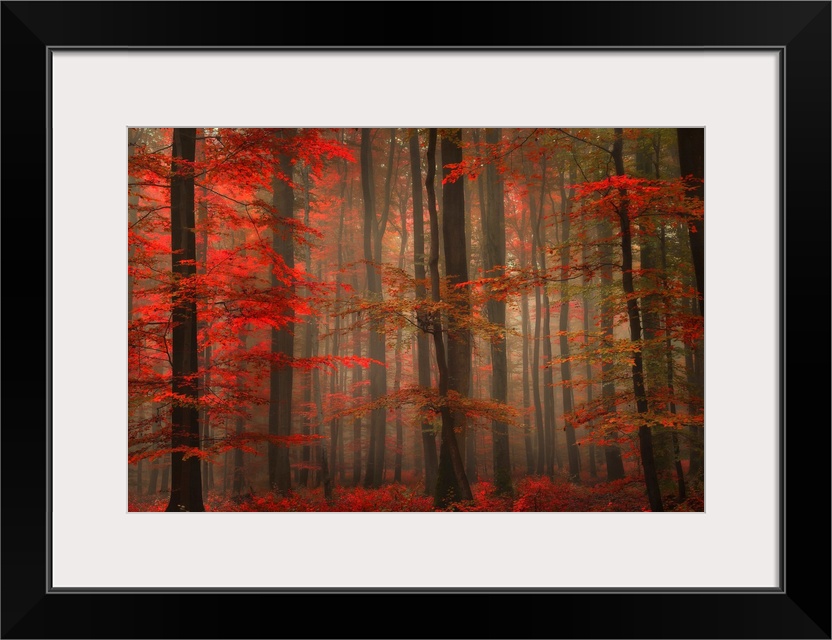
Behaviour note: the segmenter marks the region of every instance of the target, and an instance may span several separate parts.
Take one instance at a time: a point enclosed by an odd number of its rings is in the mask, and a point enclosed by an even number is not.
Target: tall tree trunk
[[[162,464],[162,474],[160,488],[161,493],[170,493],[170,482],[171,460],[171,456],[167,455],[164,460]]]
[[[353,466],[352,483],[355,487],[359,486],[361,478],[362,456],[362,418],[357,414],[353,419]],[[355,404],[359,404],[363,394],[363,366],[352,366],[352,397]],[[353,357],[362,357],[360,318],[360,312],[355,312],[354,317],[353,342]],[[358,290],[357,276],[353,276],[353,290]]]
[[[612,225],[606,220],[599,225],[599,234],[602,239],[600,250],[600,258],[601,266],[599,272],[602,289],[609,289],[613,283],[613,236]],[[604,454],[608,482],[626,477],[620,447],[614,442],[618,437],[617,431],[609,431],[604,434],[604,439],[610,443],[604,446]],[[613,375],[613,364],[612,357],[608,355],[602,355],[601,364],[602,398],[605,413],[610,414],[617,412],[615,400],[615,381]],[[614,333],[613,329],[615,312],[609,295],[604,295],[601,301],[601,322],[602,346],[607,349],[612,349],[614,338]]]
[[[391,130],[384,206],[380,221],[376,218],[371,136],[369,129],[362,129],[360,157],[362,191],[364,203],[364,255],[366,264],[368,296],[372,301],[380,302],[382,298],[382,286],[380,274],[377,270],[381,263],[382,253],[382,241],[389,211],[389,196],[395,139],[395,130]],[[384,330],[384,319],[377,311],[370,317],[369,357],[377,362],[370,365],[370,395],[373,402],[387,395],[386,364],[386,350]],[[367,467],[364,483],[365,487],[380,487],[383,479],[386,430],[386,408],[376,408],[371,413]]]
[[[332,352],[335,357],[340,356],[341,347],[340,343],[341,325],[341,306],[340,302],[342,282],[343,246],[344,228],[347,204],[347,164],[344,160],[340,194],[341,198],[341,206],[337,239],[337,262],[335,300],[335,309]],[[340,418],[333,417],[330,421],[330,439],[332,455],[332,479],[343,483],[344,478],[343,437]],[[339,375],[344,374],[344,368],[340,367],[338,371],[332,373],[330,380],[330,397],[333,401],[339,389]]]
[[[692,188],[691,194],[700,201],[704,201],[704,128],[678,128],[677,132],[679,149],[680,173],[683,178],[691,177],[689,183]],[[688,224],[689,238],[698,292],[700,297],[699,302],[700,315],[704,316],[704,244],[705,226],[704,219]]]
[[[561,277],[564,281],[560,285],[559,330],[559,347],[561,359],[561,373],[564,427],[570,480],[576,483],[580,482],[580,467],[579,454],[574,427],[568,416],[574,411],[571,364],[569,360],[570,354],[568,334],[569,298],[568,281],[571,256],[570,246],[571,218],[571,198],[575,192],[567,193],[564,174],[560,172],[561,220],[560,255]]]
[[[484,261],[483,268],[485,277],[499,279],[505,275],[506,245],[504,195],[503,183],[493,162],[486,167],[486,177],[488,184],[488,206],[486,211],[481,206],[483,254]],[[489,296],[487,307],[489,322],[496,326],[500,336],[491,339],[490,349],[492,369],[491,376],[491,400],[506,405],[508,397],[508,383],[505,327],[506,323],[506,308],[505,297],[501,294],[497,296]],[[503,494],[513,493],[511,473],[511,464],[509,447],[508,426],[506,422],[501,420],[492,420],[494,485],[497,492]],[[486,129],[486,144],[498,145],[503,131],[498,128]]]
[[[159,471],[160,467],[163,463],[163,459],[157,458],[151,463],[148,483],[146,493],[151,496],[156,493],[159,479]],[[154,405],[151,410],[154,415],[151,424],[151,434],[161,429],[162,425],[161,410]]]
[[[413,211],[414,257],[415,293],[417,300],[426,301],[427,297],[425,282],[427,277],[425,266],[424,226],[420,156],[418,132],[415,128],[411,134],[409,141]],[[425,493],[432,495],[435,487],[438,464],[435,435],[432,426],[426,419],[421,418],[421,436],[424,458],[425,480]],[[423,309],[417,313],[418,326],[423,329],[417,333],[418,385],[425,390],[431,386],[430,371],[430,356],[428,336],[428,316]]]
[[[131,230],[138,223],[138,209],[140,201],[140,190],[137,179],[131,172],[128,176],[128,223]],[[128,164],[135,154],[135,148],[139,141],[142,129],[132,128],[128,130]],[[134,276],[128,272],[128,325],[132,327],[133,317],[134,291]],[[143,487],[143,460],[139,459],[136,466],[135,492],[137,496],[142,496]],[[130,242],[128,252],[128,264],[132,267],[136,253],[135,246]],[[143,412],[143,408],[138,408],[140,419]]]
[[[546,473],[546,457],[548,433],[546,432],[544,420],[544,411],[541,398],[540,380],[541,360],[540,362],[542,318],[543,316],[541,286],[538,282],[534,288],[535,304],[534,339],[532,352],[531,373],[533,403],[535,408],[536,456],[535,470],[537,475],[542,475]],[[543,274],[539,259],[538,243],[539,243],[536,205],[530,188],[528,194],[528,203],[532,240],[530,261],[533,272],[539,276]]]
[[[618,215],[621,233],[622,261],[622,279],[624,291],[627,298],[627,309],[632,343],[634,347],[632,352],[633,362],[631,369],[637,410],[640,415],[649,412],[644,382],[643,370],[641,324],[638,300],[635,296],[633,277],[632,243],[628,194],[626,188],[618,188],[621,201]],[[652,511],[663,511],[663,509],[653,451],[652,432],[650,426],[642,424],[639,428],[639,439],[642,463],[649,502]],[[612,155],[616,169],[616,174],[620,176],[625,175],[623,159],[623,129],[616,128]]]
[[[689,183],[692,188],[691,195],[704,202],[704,128],[678,128],[677,133],[679,150],[680,172],[682,177],[690,177]],[[703,215],[703,220],[688,223],[689,240],[699,296],[699,313],[704,318],[704,249],[705,221]],[[702,428],[692,424],[691,429],[693,440],[689,474],[704,480],[704,466],[701,453],[698,449],[703,439]],[[704,399],[704,375],[704,349],[701,341],[696,347],[696,380]]]
[[[583,277],[583,294],[582,298],[584,343],[585,345],[589,345],[591,341],[590,336],[590,319],[592,311],[591,301],[588,292],[592,282],[592,278],[585,273]],[[593,377],[592,362],[591,358],[587,355],[585,374],[587,392],[586,405],[592,408],[593,400]],[[596,449],[594,442],[590,442],[589,447],[589,472],[591,478],[597,478]],[[589,251],[588,244],[584,243],[582,249],[582,260],[583,264],[589,264]],[[589,423],[586,428],[591,431],[593,424]]]
[[[686,344],[684,349],[685,367],[689,399],[687,406],[688,415],[694,416],[700,411],[700,404],[694,399],[701,394],[697,364],[701,350],[699,343],[693,346]],[[692,423],[689,427],[689,464],[688,473],[689,477],[696,478],[701,476],[703,472],[703,446],[701,435],[701,429]]]
[[[310,428],[311,433],[322,438],[323,414],[322,387],[320,377],[320,371],[319,367],[313,367],[311,374],[312,400],[315,413]],[[324,460],[326,448],[326,440],[320,439],[317,447],[313,448],[313,465],[316,470],[313,486],[317,488],[321,482],[331,482],[328,461]],[[314,335],[312,357],[316,358],[320,355],[321,343],[318,337],[318,325],[317,320],[313,323]],[[322,282],[322,265],[319,261],[316,277],[318,282]],[[330,352],[324,343],[324,353]]]
[[[312,407],[313,367],[306,370],[303,376],[303,407],[304,415],[301,425],[301,434],[307,436],[311,435],[313,422],[312,413]],[[302,357],[308,361],[313,356],[313,344],[318,340],[317,319],[313,313],[306,317]],[[298,484],[302,487],[308,486],[311,461],[311,447],[307,444],[303,444],[301,451],[301,465],[298,476]],[[309,227],[310,204],[309,199],[309,181],[308,166],[304,165],[302,169],[304,193],[304,210],[303,223],[305,227]],[[308,279],[312,273],[311,245],[307,244],[303,248],[305,254],[305,272]]]
[[[535,471],[534,447],[532,439],[530,410],[531,404],[529,365],[529,341],[530,325],[528,295],[524,292],[521,296],[521,311],[522,359],[521,363],[522,371],[523,415],[523,425],[526,459],[527,475],[533,475]],[[525,263],[521,257],[521,265]]]
[[[232,495],[238,497],[242,496],[245,483],[244,464],[244,453],[242,447],[238,445],[233,452],[232,491]],[[239,442],[244,431],[245,424],[243,416],[238,414],[235,419],[235,434]],[[246,383],[243,369],[237,372],[235,383],[238,392],[244,391]],[[239,353],[245,353],[247,349],[247,336],[245,332],[240,331],[237,336],[239,344]]]
[[[175,278],[172,315],[172,392],[175,398],[185,398],[184,402],[174,401],[172,405],[172,437],[171,444],[173,449],[185,447],[192,451],[200,448],[199,412],[197,408],[199,399],[198,384],[197,314],[195,293],[191,287],[196,271],[195,265],[196,257],[194,195],[195,128],[174,128],[170,185],[171,199],[171,241],[172,269]],[[166,511],[204,511],[199,457],[192,455],[185,460],[186,451],[178,450],[171,453],[172,483],[170,501]]]
[[[469,273],[476,273],[477,268],[472,250],[472,243],[473,225],[472,221],[470,187],[467,180],[459,178],[463,185],[465,227],[468,231],[465,235],[465,248],[468,265]],[[465,437],[465,450],[463,456],[467,475],[470,485],[478,482],[477,460],[476,429],[469,424]],[[472,363],[469,369],[469,397],[477,397],[475,382],[475,368],[473,364],[473,355],[476,350],[476,336],[471,332]]]
[[[279,361],[290,361],[294,358],[294,311],[288,304],[284,311],[286,324],[280,328],[271,330],[271,353],[278,361],[272,363],[270,371],[270,399],[268,421],[269,435],[285,437],[291,435],[292,408],[293,368]],[[275,175],[272,179],[273,203],[274,211],[273,250],[281,259],[287,269],[295,269],[294,255],[293,228],[290,222],[294,217],[294,192],[292,184]],[[283,494],[291,490],[291,472],[288,445],[270,442],[268,448],[269,483],[271,488]],[[275,133],[275,143],[277,147],[277,170],[290,181],[293,171],[291,157],[285,147],[297,131],[293,129],[278,129]],[[271,283],[274,290],[284,289],[280,296],[293,296],[295,291],[294,283],[284,284],[272,270]]]
[[[551,314],[548,290],[544,283],[539,288],[541,298],[542,322],[543,323],[541,336],[543,355],[543,417],[545,436],[545,467],[543,472],[553,478],[555,461],[561,469],[561,464],[557,450],[554,389],[554,381],[552,367],[552,354],[550,318]],[[546,194],[546,157],[544,153],[541,162],[541,171],[542,177],[540,189],[539,206],[534,225],[537,240],[538,266],[541,274],[545,277],[547,270],[546,257],[547,243],[546,224],[544,220],[544,205]]]
[[[208,264],[208,247],[209,243],[208,220],[207,188],[203,185],[200,190],[200,196],[197,206],[196,222],[199,229],[199,242],[197,248],[197,274],[202,275],[207,274]],[[201,395],[206,395],[211,385],[211,343],[205,342],[200,355],[202,372],[201,381]],[[208,448],[211,438],[211,427],[209,419],[210,415],[206,406],[201,406],[199,416],[202,433],[201,440],[203,449]],[[206,493],[212,489],[212,477],[213,463],[206,459],[201,462],[203,488]],[[197,148],[199,162],[205,160],[204,149],[204,141]],[[207,324],[203,321],[199,321],[198,331],[204,331]]]
[[[399,403],[396,408],[396,445],[394,465],[394,482],[402,483],[402,474],[404,439],[402,408]],[[405,254],[408,241],[407,224],[407,196],[400,199],[400,248],[398,260],[398,268],[400,272],[404,271]],[[395,352],[394,391],[398,392],[401,388],[401,382],[403,362],[402,351],[404,347],[403,340],[403,330],[399,326],[397,333]]]
[[[436,508],[445,508],[451,503],[458,500],[471,500],[472,496],[458,442],[454,430],[454,415],[448,402],[450,375],[449,367],[445,355],[441,317],[436,311],[432,315],[432,330],[434,341],[439,379],[440,412],[442,423],[441,447],[435,497]],[[440,301],[439,255],[439,230],[434,183],[435,171],[436,129],[430,129],[427,156],[428,173],[426,179],[430,225],[431,248],[429,265],[431,276],[432,297],[435,303]],[[447,216],[450,206],[452,216],[463,213],[461,206],[457,207],[453,197],[445,200],[444,210]],[[452,243],[445,247],[455,250],[458,243]],[[447,155],[443,153],[443,159],[447,159]],[[464,248],[464,229],[462,241]],[[467,384],[468,377],[463,377]]]
[[[667,409],[671,415],[676,415],[676,406],[673,399],[675,395],[674,386],[674,363],[673,348],[667,312],[669,301],[665,301],[664,335],[665,339],[666,371],[666,378],[669,400]],[[671,433],[674,463],[677,479],[678,498],[680,502],[686,500],[686,488],[684,474],[681,459],[678,435],[675,429]],[[663,226],[660,233],[660,244],[662,273],[667,275],[667,259],[665,229]],[[667,290],[666,279],[663,288]]]

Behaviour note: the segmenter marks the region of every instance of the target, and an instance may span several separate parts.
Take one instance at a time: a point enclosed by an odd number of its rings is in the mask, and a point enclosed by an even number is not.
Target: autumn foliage
[[[172,129],[130,129],[128,152],[129,404],[127,453],[131,482],[130,509],[153,511],[166,501],[171,453],[200,460],[202,492],[207,511],[434,511],[441,502],[425,480],[443,460],[439,441],[444,418],[456,417],[456,439],[474,499],[445,505],[455,511],[645,511],[642,457],[646,429],[653,437],[665,510],[703,510],[703,324],[689,238],[704,221],[700,176],[680,176],[674,130],[545,129],[437,130],[435,135],[463,158],[436,166],[435,194],[426,190],[428,130],[197,128],[195,160],[172,162]],[[431,295],[429,200],[442,218],[449,185],[462,201],[467,282],[449,278],[440,238],[435,295]],[[172,268],[171,221],[171,180],[187,175],[193,178],[195,253],[188,278]],[[192,396],[178,393],[172,379],[174,307],[185,299],[196,305],[197,336]],[[454,340],[470,335],[469,380],[440,392],[438,345],[459,359]],[[269,427],[275,372],[292,370],[289,422],[278,431]],[[196,409],[199,417],[199,445],[185,446],[175,439],[172,407]],[[276,449],[288,454],[292,487],[270,486],[268,461]],[[646,411],[632,385],[635,355],[642,361]],[[635,341],[631,332],[633,302],[644,330]],[[623,146],[623,172],[614,170],[615,143]],[[427,350],[429,371],[419,376],[419,350]],[[278,336],[292,336],[289,350],[274,348]],[[419,154],[411,163],[407,146],[414,135]],[[504,394],[493,391],[498,374],[507,380]],[[275,193],[290,193],[288,216]],[[631,268],[624,269],[625,240],[633,256]],[[504,433],[508,451],[492,456]],[[496,236],[503,254],[486,251]],[[496,219],[503,234],[491,236]]]

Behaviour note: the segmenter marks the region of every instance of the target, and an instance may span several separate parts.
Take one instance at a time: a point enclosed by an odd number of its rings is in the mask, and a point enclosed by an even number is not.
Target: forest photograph
[[[128,128],[127,132],[128,364],[128,512],[704,512],[704,128]]]

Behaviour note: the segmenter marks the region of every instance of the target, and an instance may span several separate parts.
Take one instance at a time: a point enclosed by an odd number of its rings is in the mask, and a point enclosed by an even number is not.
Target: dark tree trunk
[[[353,419],[353,467],[352,482],[353,486],[359,486],[361,478],[362,456],[362,418],[357,414]],[[363,366],[352,366],[352,395],[354,403],[358,404],[362,398]],[[353,341],[353,356],[362,357],[360,314],[356,312],[354,320]],[[357,278],[354,278],[353,287],[357,290]]]
[[[544,203],[546,195],[546,157],[544,154],[541,161],[541,181],[538,207],[536,213],[530,197],[530,210],[532,211],[533,243],[536,247],[538,268],[541,279],[536,293],[537,313],[535,329],[536,333],[536,342],[542,343],[543,359],[543,383],[542,387],[543,409],[543,429],[545,434],[544,467],[540,472],[552,477],[556,460],[559,468],[561,464],[556,448],[554,382],[552,368],[552,357],[550,315],[550,303],[544,279],[547,271],[546,256],[547,243],[546,224],[544,220]],[[537,328],[542,321],[542,336]]]
[[[702,384],[701,358],[702,350],[702,345],[700,341],[693,345],[685,344],[685,362],[686,378],[690,400],[687,407],[688,415],[693,416],[697,415],[701,410]],[[688,474],[690,478],[697,478],[701,479],[704,471],[704,447],[701,428],[692,423],[689,427],[689,437],[690,441]],[[694,306],[695,301],[691,301]]]
[[[148,483],[146,492],[148,496],[156,493],[159,480],[159,469],[163,462],[163,458],[157,458],[151,463]],[[152,411],[155,415],[151,424],[151,435],[162,427],[161,422],[161,413],[159,407],[153,407]]]
[[[437,508],[444,509],[452,502],[460,500],[471,500],[472,496],[458,442],[454,430],[454,415],[448,402],[450,372],[445,355],[441,317],[438,313],[433,312],[431,321],[439,378],[439,396],[442,425],[441,447],[435,495],[435,504]],[[432,299],[436,302],[440,302],[439,253],[439,230],[434,183],[435,171],[436,129],[430,129],[427,156],[428,171],[426,179],[430,225],[431,248],[429,265],[431,276]],[[445,204],[446,214],[449,203],[447,199]],[[452,243],[449,247],[457,246]],[[464,248],[464,234],[462,240]]]
[[[635,346],[632,352],[633,362],[631,369],[637,410],[639,414],[646,414],[648,410],[643,371],[641,323],[638,300],[635,296],[633,277],[632,243],[628,194],[626,189],[618,188],[621,201],[618,217],[621,231],[622,263],[622,281],[627,300],[627,310],[631,336],[631,340]],[[663,511],[663,509],[653,451],[652,432],[650,426],[643,425],[639,427],[639,438],[641,457],[649,503],[652,511]],[[617,176],[625,176],[623,160],[623,129],[616,128],[612,155],[615,163]]]
[[[303,406],[304,416],[301,423],[301,434],[308,437],[311,433],[313,423],[312,410],[313,375],[314,368],[308,368],[303,374]],[[313,355],[313,345],[318,339],[317,318],[313,313],[306,317],[302,357],[308,361]],[[307,444],[303,444],[301,451],[301,464],[298,476],[298,483],[302,488],[309,485],[309,472],[311,465],[311,447]],[[302,168],[304,188],[304,210],[303,223],[305,227],[309,227],[310,204],[309,199],[309,186],[308,165]],[[312,272],[311,248],[308,244],[302,248],[305,253],[305,272],[309,278]]]
[[[332,352],[336,357],[340,356],[341,347],[340,343],[341,325],[340,303],[342,282],[343,246],[344,227],[347,201],[346,197],[347,175],[346,161],[344,161],[340,195],[342,200],[339,222],[337,241],[337,261],[335,303],[336,312],[334,318],[333,341]],[[330,421],[330,439],[332,455],[332,480],[343,483],[344,477],[343,442],[340,418],[333,417]],[[333,372],[330,379],[330,397],[334,399],[336,394],[339,390],[339,375],[343,374],[343,366],[337,372]]]
[[[415,293],[417,300],[427,300],[426,283],[427,276],[425,266],[424,227],[420,155],[418,133],[414,128],[409,140],[413,213]],[[427,420],[421,419],[421,438],[424,456],[425,484],[425,493],[432,495],[435,487],[438,462],[436,447],[436,440],[432,425]],[[428,315],[421,309],[417,314],[418,324],[421,329],[417,334],[418,385],[424,389],[431,387],[429,342],[428,337]]]
[[[602,241],[600,252],[601,267],[599,273],[602,288],[611,288],[613,281],[613,233],[611,224],[605,221],[600,224],[599,231]],[[624,478],[625,472],[620,447],[614,442],[618,435],[616,431],[604,433],[604,439],[612,444],[604,445],[604,454],[607,473],[607,480],[611,481]],[[615,402],[615,381],[613,377],[613,363],[610,356],[602,356],[601,364],[602,398],[604,410],[607,414],[615,413],[617,409]],[[601,319],[602,345],[607,348],[611,348],[614,338],[613,331],[615,311],[608,296],[604,296],[601,301]]]
[[[591,301],[587,293],[592,283],[592,278],[585,274],[583,278],[583,295],[582,299],[583,317],[584,345],[588,345],[591,343],[590,334],[590,318],[592,314],[592,310]],[[592,360],[587,356],[585,374],[587,389],[587,397],[586,402],[587,406],[592,407],[593,403],[593,375]],[[591,478],[597,478],[596,449],[595,445],[592,441],[589,445],[589,473]],[[582,258],[583,264],[589,264],[589,251],[588,244],[584,243],[582,250]],[[592,426],[591,422],[586,428],[591,431]]]
[[[704,128],[679,128],[677,132],[679,151],[680,173],[683,178],[690,177],[691,195],[704,202]],[[688,224],[689,240],[699,296],[699,313],[704,319],[704,250],[705,222],[704,218]],[[702,431],[700,427],[691,425],[692,445],[689,475],[703,479],[704,467],[702,460]],[[699,392],[704,397],[704,350],[701,341],[696,346],[695,377]]]
[[[376,219],[372,155],[372,143],[369,129],[362,129],[360,155],[361,179],[364,204],[364,256],[366,263],[368,297],[373,301],[382,302],[382,286],[380,274],[376,269],[381,262],[381,245],[389,211],[389,200],[385,200],[385,207],[380,221]],[[371,401],[375,401],[387,395],[386,365],[386,349],[384,331],[384,320],[380,313],[374,312],[370,318],[369,355],[376,363],[370,365],[370,391]],[[382,407],[372,410],[367,461],[367,471],[364,482],[365,487],[381,487],[383,477],[386,429],[386,409]],[[389,195],[390,174],[392,170],[395,130],[391,130],[390,155],[388,162],[387,190]]]
[[[666,378],[669,400],[667,408],[671,415],[676,415],[676,406],[673,400],[675,396],[674,385],[674,363],[673,348],[668,319],[666,312],[664,326],[666,365]],[[677,433],[674,428],[671,436],[672,440],[674,463],[677,479],[678,496],[680,503],[686,499],[686,488],[683,468],[681,462],[680,447]],[[667,275],[667,259],[665,235],[665,230],[662,226],[660,237],[660,244],[662,273]],[[667,309],[667,301],[664,308]]]
[[[160,488],[160,493],[166,493],[170,491],[170,472],[171,470],[170,455],[168,455],[162,464],[162,474]]]
[[[531,366],[532,398],[535,410],[536,451],[535,469],[536,475],[543,475],[546,471],[546,456],[548,435],[545,430],[543,405],[541,400],[540,379],[540,353],[542,320],[543,314],[541,289],[540,282],[534,287],[535,305],[534,340],[533,344]],[[542,275],[542,270],[539,263],[538,238],[538,229],[536,208],[531,189],[529,189],[528,196],[529,214],[532,240],[530,264],[533,272]]]
[[[197,274],[202,275],[207,274],[208,262],[208,247],[209,243],[208,234],[209,216],[207,200],[208,190],[203,186],[200,190],[200,196],[197,206],[197,217],[196,221],[199,228],[199,243],[197,249]],[[205,343],[201,353],[201,394],[205,396],[211,386],[211,344]],[[204,405],[200,410],[199,418],[202,432],[201,436],[202,448],[204,449],[210,446],[211,436],[211,428],[208,409]],[[206,459],[201,463],[203,489],[205,493],[213,489],[213,463]],[[197,148],[199,161],[205,161],[204,141]],[[204,330],[206,324],[204,320],[199,322],[198,331]]]
[[[470,188],[469,181],[459,178],[463,185],[465,220],[465,227],[468,231],[465,235],[465,247],[469,273],[473,274],[477,272],[477,267],[472,249],[472,243],[473,225],[472,221]],[[463,456],[465,464],[466,474],[470,484],[478,483],[477,456],[477,429],[473,428],[473,423],[469,423],[465,438],[465,451]],[[472,362],[469,368],[469,397],[477,397],[477,389],[475,379],[475,368],[473,364],[473,353],[476,348],[476,337],[472,332],[470,337],[472,354]]]
[[[402,408],[399,403],[396,408],[396,444],[394,466],[394,482],[402,483],[403,450],[404,446],[404,433]],[[400,248],[398,260],[398,268],[400,272],[404,271],[405,254],[408,241],[407,224],[407,196],[400,198]],[[403,362],[402,351],[404,347],[403,340],[403,331],[400,326],[397,331],[395,355],[394,391],[398,392],[401,388],[401,383]]]
[[[136,177],[131,173],[128,177],[128,219],[129,229],[133,229],[138,221],[138,209],[140,201],[140,188],[137,183]],[[141,135],[141,129],[132,128],[128,130],[128,165],[135,152],[135,148]],[[133,318],[134,290],[134,277],[128,273],[128,326],[132,326]],[[143,489],[143,460],[139,459],[136,468],[135,493],[141,497]],[[128,253],[128,264],[132,267],[136,251],[134,245],[130,242]],[[140,418],[144,409],[139,407],[138,411]]]
[[[562,217],[560,242],[562,247],[560,253],[561,278],[565,279],[560,288],[559,329],[559,347],[561,358],[561,369],[563,414],[569,473],[569,477],[572,482],[580,483],[580,467],[579,454],[574,427],[568,417],[574,410],[571,366],[568,334],[569,294],[566,280],[569,276],[570,257],[571,208],[569,204],[574,193],[567,193],[564,176],[561,172],[560,177],[561,211]]]
[[[174,401],[172,405],[172,449],[187,448],[189,454],[200,449],[199,412],[197,326],[196,295],[192,287],[196,257],[194,197],[195,128],[174,128],[171,171],[171,234],[172,268],[175,280],[172,315],[172,392],[174,396],[186,398],[185,402]],[[199,456],[191,455],[185,460],[186,452],[180,449],[171,453],[171,497],[166,511],[204,511]]]
[[[314,418],[310,426],[310,432],[314,435],[322,437],[323,413],[322,388],[320,377],[320,371],[319,367],[314,367],[311,372],[312,400],[315,411]],[[328,465],[326,470],[321,457],[326,447],[326,440],[320,440],[318,447],[313,448],[313,467],[316,469],[313,486],[317,488],[324,479],[330,480]],[[314,334],[312,357],[316,358],[320,355],[321,343],[318,337],[318,325],[317,320],[312,323]],[[322,266],[319,262],[316,276],[318,281],[322,282]],[[330,352],[324,344],[324,353]]]
[[[683,178],[690,177],[690,185],[692,189],[691,195],[704,202],[704,128],[678,128],[677,132],[679,149],[680,173]],[[704,244],[705,228],[704,219],[688,225],[690,244],[699,295],[699,304],[700,314],[704,317]]]
[[[471,315],[470,286],[458,287],[459,284],[469,282],[466,249],[466,229],[464,213],[464,194],[463,181],[443,182],[450,172],[446,165],[462,163],[461,134],[461,129],[448,129],[442,137],[441,144],[443,167],[442,206],[443,211],[442,234],[445,253],[445,265],[448,288],[449,303],[452,308],[448,313],[447,358],[449,377],[449,388],[463,398],[470,397],[470,381],[472,348],[469,321]],[[454,423],[460,450],[464,447],[468,428],[467,417],[463,411],[455,410]]]
[[[483,256],[484,260],[483,269],[485,278],[501,278],[505,275],[506,249],[504,198],[503,183],[494,164],[490,163],[485,171],[488,184],[488,208],[482,209]],[[498,328],[499,336],[491,339],[491,400],[505,405],[508,397],[508,382],[505,326],[506,322],[506,309],[505,296],[490,297],[487,303],[488,320]],[[495,489],[498,493],[509,494],[513,492],[511,473],[511,464],[509,447],[508,426],[505,421],[492,420],[493,455],[493,476]],[[501,129],[497,128],[486,129],[486,142],[490,145],[498,145],[501,137]]]
[[[522,352],[522,360],[521,364],[522,370],[523,404],[523,425],[527,475],[533,475],[535,471],[534,447],[532,437],[530,411],[531,403],[529,365],[529,339],[530,327],[528,295],[524,292],[521,296]],[[525,264],[521,257],[521,264]]]
[[[233,468],[232,495],[239,497],[243,495],[243,489],[245,482],[243,450],[238,446],[234,451]],[[235,421],[235,433],[239,439],[244,431],[244,419],[239,415]]]
[[[272,362],[270,373],[270,398],[268,422],[268,431],[271,436],[285,437],[291,435],[292,408],[293,368],[287,363],[294,358],[294,311],[288,304],[283,312],[286,324],[279,329],[271,329],[271,352],[276,361]],[[286,222],[294,219],[294,191],[291,183],[279,178],[275,175],[272,180],[273,202],[274,211],[273,250],[281,258],[287,269],[295,269],[294,256],[293,227]],[[291,473],[289,449],[285,443],[276,444],[270,441],[268,448],[269,482],[271,489],[283,494],[291,490]],[[295,134],[295,129],[280,129],[275,132],[277,169],[290,180],[293,172],[291,157],[285,147],[288,142]],[[295,290],[294,283],[285,284],[273,271],[271,277],[271,286],[280,297],[293,297]]]

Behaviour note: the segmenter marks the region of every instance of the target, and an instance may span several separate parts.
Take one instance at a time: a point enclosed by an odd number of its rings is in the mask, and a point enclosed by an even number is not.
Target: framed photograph
[[[828,317],[829,267],[830,219],[830,2],[402,3],[384,6],[387,31],[371,29],[361,19],[383,6],[366,3],[149,3],[3,2],[4,168],[5,425],[2,434],[2,636],[10,638],[117,637],[436,637],[501,637],[830,638],[829,500],[830,434],[824,410],[830,379],[812,372],[828,369],[828,331],[815,328]],[[540,131],[538,145],[591,130],[612,164],[615,139],[629,131],[704,130],[705,240],[704,507],[687,509],[510,513],[494,509],[471,513],[305,513],[226,508],[209,513],[154,513],[129,501],[136,476],[124,453],[135,453],[140,420],[128,439],[128,340],[125,328],[127,283],[128,133],[155,131],[163,148],[171,131],[259,131],[290,128],[335,130],[358,150],[361,130],[455,129],[472,142],[475,130]],[[291,622],[285,604],[309,606],[314,594],[321,619]],[[250,495],[226,506],[252,500],[270,474],[252,467]],[[407,626],[396,626],[371,608],[394,604]],[[239,193],[217,188],[226,199]]]

